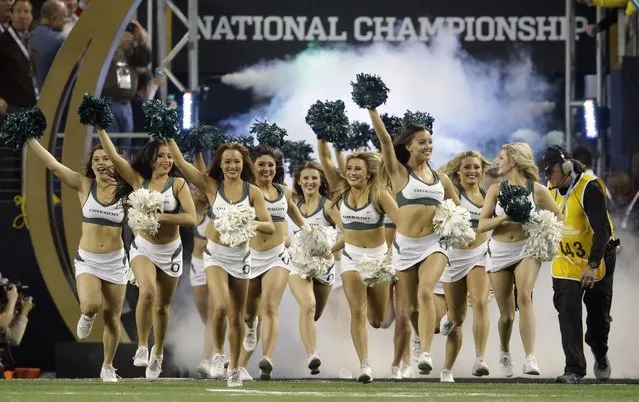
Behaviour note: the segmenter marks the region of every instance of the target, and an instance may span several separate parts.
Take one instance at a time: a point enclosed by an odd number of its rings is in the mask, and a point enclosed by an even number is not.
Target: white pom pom
[[[248,243],[255,234],[257,225],[254,221],[256,217],[255,209],[246,203],[239,204],[231,204],[221,210],[216,218],[214,222],[216,230],[220,233],[220,239],[222,243],[230,247],[237,247]]]
[[[553,212],[546,210],[532,212],[530,221],[522,226],[529,236],[522,253],[529,255],[542,262],[547,261],[551,261],[557,253],[558,247],[562,237],[563,222],[558,221],[558,220]]]
[[[135,286],[138,286],[138,284],[133,272],[133,270],[129,267],[126,272],[125,274],[125,278],[127,282]]]
[[[363,256],[359,263],[361,280],[369,287],[372,287],[378,284],[391,283],[397,280],[396,272],[389,260],[387,255],[374,256],[376,257]]]
[[[161,193],[143,188],[141,188],[131,193],[128,197],[127,202],[130,208],[127,213],[128,224],[133,231],[149,232],[152,236],[156,234],[160,226],[156,216],[157,213],[162,213],[164,206],[164,199]]]
[[[449,247],[466,246],[475,240],[476,235],[471,225],[471,219],[470,214],[465,208],[458,206],[450,199],[445,199],[437,208],[433,219],[434,227],[434,232],[442,237],[442,239]]]
[[[337,234],[336,230],[331,227],[320,226],[314,227],[304,226],[301,230],[296,233],[293,238],[289,250],[291,257],[291,261],[303,279],[314,278],[326,274],[327,262],[325,256],[329,255],[336,240]]]

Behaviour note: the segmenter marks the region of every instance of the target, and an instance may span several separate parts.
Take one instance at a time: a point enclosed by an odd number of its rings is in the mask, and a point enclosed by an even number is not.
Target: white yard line
[[[359,392],[339,391],[331,392],[309,391],[274,391],[239,389],[206,389],[206,391],[229,396],[234,395],[259,396],[309,396],[325,398],[368,398],[372,397],[395,398],[414,398],[437,397],[479,397],[502,398],[523,398],[538,398],[542,395],[530,394],[517,394],[478,392],[451,392],[441,391],[431,392],[427,391],[403,392],[395,392],[391,391],[383,392]],[[546,397],[555,397],[555,395],[543,395]]]

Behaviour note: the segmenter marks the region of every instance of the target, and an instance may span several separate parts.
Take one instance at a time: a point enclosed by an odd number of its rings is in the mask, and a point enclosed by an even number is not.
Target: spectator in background
[[[11,7],[13,4],[14,0],[0,0],[0,33],[4,32],[9,25],[10,25]]]
[[[132,101],[133,123],[133,132],[145,132],[145,116],[142,110],[142,105],[144,101],[154,99],[156,93],[160,85],[162,85],[166,80],[166,76],[160,75],[153,77],[150,69],[146,67],[138,67],[136,70],[138,78],[138,84],[137,91]]]
[[[78,0],[64,0],[67,10],[67,21],[63,28],[62,32],[65,38],[68,36],[79,17],[75,12],[78,7]]]
[[[80,16],[85,8],[90,4],[91,0],[80,0],[77,5],[75,12],[76,16],[80,17]]]
[[[37,103],[37,90],[34,79],[30,52],[27,46],[29,34],[28,30],[33,20],[32,11],[32,3],[28,0],[16,0],[13,4],[11,10],[11,24],[0,36],[0,108],[6,109],[6,113],[18,112]]]
[[[589,175],[596,176],[593,170],[593,155],[586,147],[580,146],[573,150],[572,155],[574,159],[580,162],[584,165],[585,169],[584,173]]]
[[[41,24],[34,30],[30,36],[29,43],[32,53],[33,62],[35,69],[36,82],[39,90],[41,90],[47,75],[60,48],[65,39],[62,31],[66,23],[68,16],[66,4],[59,0],[46,0],[42,6],[40,14],[41,16]]]
[[[102,94],[111,98],[111,107],[114,117],[112,125],[105,130],[110,133],[132,133],[134,128],[132,102],[138,91],[138,67],[145,67],[149,64],[151,55],[146,33],[137,21],[133,21],[124,33],[121,39],[120,44],[113,57],[106,79]],[[131,144],[131,138],[117,140],[117,146],[127,151]]]

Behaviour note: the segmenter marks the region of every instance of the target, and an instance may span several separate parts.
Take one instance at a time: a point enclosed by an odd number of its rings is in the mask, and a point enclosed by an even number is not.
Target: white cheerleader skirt
[[[131,244],[129,255],[131,263],[137,256],[145,256],[158,268],[171,277],[180,277],[183,271],[183,249],[180,237],[179,238],[167,244],[154,244],[137,235]]]
[[[491,267],[487,268],[487,272],[497,272],[512,267],[528,256],[524,254],[523,250],[526,243],[527,239],[512,243],[500,242],[490,238],[489,247],[489,254],[491,261]]]
[[[466,277],[474,267],[480,267],[489,268],[490,259],[488,256],[488,243],[486,242],[472,249],[461,249],[451,248],[449,252],[449,263],[446,267],[441,277],[441,281],[448,283],[456,282]]]
[[[123,247],[122,249],[107,253],[90,253],[78,248],[74,261],[75,275],[77,277],[81,274],[89,274],[97,277],[102,280],[110,283],[122,285],[127,283],[127,272],[129,268],[125,251]]]
[[[215,243],[209,239],[205,248],[203,257],[205,270],[211,267],[216,266],[221,268],[234,278],[243,279],[249,279],[251,274],[251,257],[248,245],[237,247],[229,247]]]
[[[360,268],[359,264],[364,256],[375,257],[386,255],[388,248],[385,242],[376,248],[366,248],[358,247],[345,243],[342,253],[341,264],[341,271],[340,275],[348,271],[355,271],[359,272]]]
[[[392,260],[392,264],[396,271],[402,271],[411,268],[420,263],[433,254],[438,252],[444,254],[448,259],[448,246],[441,240],[441,236],[434,233],[420,238],[414,238],[408,237],[397,232],[393,241]]]
[[[281,267],[291,272],[291,259],[284,243],[283,243],[265,251],[258,251],[250,248],[251,264],[251,268],[250,279],[254,279],[262,275],[272,268],[277,267]]]
[[[191,268],[189,274],[190,283],[192,287],[203,286],[207,286],[206,280],[206,276],[204,268],[204,260],[195,256],[191,256]]]

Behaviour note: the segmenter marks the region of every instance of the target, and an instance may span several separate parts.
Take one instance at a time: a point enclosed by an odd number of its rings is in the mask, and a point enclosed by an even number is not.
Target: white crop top
[[[384,223],[384,214],[377,211],[374,206],[369,197],[368,203],[364,206],[358,209],[351,208],[348,204],[348,191],[343,194],[340,211],[343,227],[350,230],[365,230],[383,227]]]
[[[471,226],[477,229],[481,213],[482,205],[478,205],[468,197],[467,193],[461,185],[457,185],[460,195],[460,205],[464,208],[470,213],[471,219]],[[480,188],[480,191],[484,199],[486,194],[484,190]]]
[[[122,200],[120,199],[110,204],[104,204],[99,201],[97,195],[97,183],[93,181],[90,191],[86,200],[82,207],[82,221],[88,223],[106,226],[121,227],[123,224],[125,216]]]
[[[264,197],[267,210],[273,222],[285,222],[288,210],[288,202],[284,190],[281,186],[277,184],[272,185],[278,190],[278,195],[276,199],[272,201]]]
[[[164,198],[164,213],[180,213],[180,207],[179,200],[175,196],[173,188],[174,177],[169,177],[167,180],[165,185],[161,192],[160,192]],[[145,179],[142,184],[142,188],[149,189],[149,180]]]
[[[207,240],[206,229],[211,219],[208,215],[209,214],[205,214],[203,217],[202,221],[195,227],[194,233],[194,237],[196,238],[203,239]]]
[[[401,207],[407,205],[438,205],[443,202],[445,194],[443,186],[437,173],[429,167],[435,179],[434,184],[428,184],[426,183],[416,175],[412,169],[406,166],[408,173],[408,181],[402,190],[396,194],[396,199],[398,207]]]
[[[304,219],[305,224],[311,227],[326,226],[335,226],[329,219],[326,214],[325,208],[326,198],[322,196],[315,211],[310,214],[306,215],[301,212],[301,206],[303,205],[303,201],[299,201],[297,205]],[[292,224],[293,232],[295,233],[302,229],[293,223]]]
[[[527,183],[528,197],[532,205],[533,212],[536,208],[534,200],[534,181],[528,178]],[[504,216],[505,212],[497,200],[495,207],[495,213],[494,211],[495,216]],[[500,193],[508,185],[507,180],[500,183]]]
[[[242,198],[235,202],[231,202],[227,200],[224,194],[224,189],[223,182],[218,182],[218,190],[215,199],[211,208],[211,218],[214,219],[219,214],[221,210],[232,204],[240,204],[244,203],[248,205],[250,204],[249,195],[249,182],[243,182]]]

